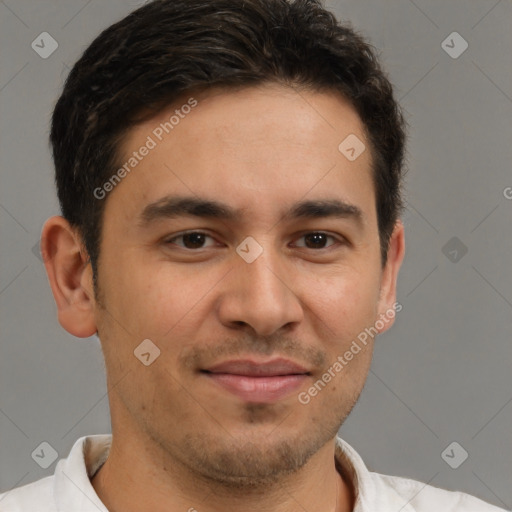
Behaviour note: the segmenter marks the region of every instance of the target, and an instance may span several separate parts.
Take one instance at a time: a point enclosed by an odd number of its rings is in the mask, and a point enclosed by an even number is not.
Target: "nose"
[[[294,288],[292,277],[296,270],[286,266],[286,261],[282,261],[279,255],[271,254],[270,250],[264,249],[263,253],[250,264],[237,255],[234,261],[234,267],[224,281],[218,308],[218,314],[223,325],[233,328],[242,325],[250,325],[258,335],[267,336],[290,324],[295,324],[301,321],[303,317],[303,308]]]

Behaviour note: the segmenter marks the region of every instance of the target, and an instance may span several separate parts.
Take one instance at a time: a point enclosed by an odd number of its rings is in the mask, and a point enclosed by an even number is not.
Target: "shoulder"
[[[381,485],[390,489],[397,493],[401,500],[409,505],[414,512],[431,512],[433,509],[445,512],[503,512],[504,510],[466,493],[458,491],[451,491],[436,487],[416,480],[400,477],[380,474],[371,472],[372,475]]]
[[[377,510],[381,511],[426,512],[438,511],[447,512],[506,512],[506,510],[495,506],[464,492],[456,491],[450,491],[422,482],[404,477],[387,475],[369,470],[361,457],[353,447],[339,436],[337,435],[335,449],[335,460],[343,471],[345,477],[352,481],[356,490],[356,510],[363,512]]]
[[[108,434],[104,435],[97,434],[89,436],[84,436],[75,441],[67,457],[57,461],[54,474],[20,487],[14,488],[0,494],[0,512],[51,512],[79,510],[91,510],[108,512],[97,495],[90,481],[90,477],[108,456],[112,435]]]
[[[39,512],[57,512],[53,496],[54,475],[36,481],[0,494],[0,512],[31,512],[35,510]]]

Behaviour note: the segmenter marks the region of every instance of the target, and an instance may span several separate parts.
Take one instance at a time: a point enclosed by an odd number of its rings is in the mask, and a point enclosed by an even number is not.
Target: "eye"
[[[177,245],[186,249],[199,249],[204,248],[204,242],[205,238],[209,238],[213,240],[213,238],[205,233],[197,231],[193,231],[195,232],[190,232],[179,235],[167,240],[165,243]],[[174,241],[179,239],[183,239],[183,245],[179,244],[175,244]]]
[[[215,244],[208,246],[204,245],[206,239],[215,240],[211,236],[203,232],[197,231],[193,231],[191,232],[183,233],[165,241],[166,244],[171,244],[188,250],[201,249],[214,246]],[[327,249],[333,245],[326,246],[327,240],[331,238],[335,242],[342,243],[337,238],[324,232],[310,232],[303,234],[300,238],[305,240],[305,245],[297,245],[297,247],[304,247],[308,249]],[[182,243],[176,243],[177,240],[182,240]]]
[[[312,233],[307,233],[300,237],[305,239],[306,243],[306,248],[313,249],[325,249],[329,247],[325,247],[325,243],[329,238],[337,241],[336,237],[323,232],[310,232]],[[298,247],[304,247],[303,245]]]

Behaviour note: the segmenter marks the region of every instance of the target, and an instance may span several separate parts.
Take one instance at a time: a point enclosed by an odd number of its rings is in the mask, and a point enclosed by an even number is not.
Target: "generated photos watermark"
[[[171,115],[168,121],[161,123],[152,130],[151,134],[147,136],[145,143],[136,151],[133,151],[132,156],[100,187],[94,189],[93,194],[96,199],[101,200],[105,198],[121,181],[125,177],[155,148],[164,139],[167,134],[171,133],[190,112],[198,105],[198,101],[192,97]]]
[[[366,328],[358,334],[357,339],[353,340],[349,348],[343,354],[338,356],[336,360],[309,389],[298,394],[298,400],[301,404],[306,405],[325,388],[328,383],[338,375],[361,350],[365,348],[370,338],[372,339],[391,321],[395,318],[396,314],[403,309],[403,305],[398,302],[394,302],[396,303],[378,318],[372,327]]]

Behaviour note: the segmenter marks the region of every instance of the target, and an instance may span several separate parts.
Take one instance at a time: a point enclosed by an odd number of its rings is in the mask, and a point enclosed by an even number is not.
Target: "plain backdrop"
[[[512,31],[512,5],[510,1],[477,0],[339,0],[325,3],[341,20],[349,21],[377,47],[403,106],[409,125],[406,226],[406,257],[399,277],[398,300],[404,305],[393,328],[377,339],[372,369],[358,404],[341,429],[342,436],[358,450],[372,471],[409,477],[440,487],[467,492],[509,510],[512,505],[512,342],[512,273],[510,269],[512,250]],[[3,0],[0,4],[0,112],[1,116],[0,261],[0,492],[54,473],[56,462],[42,470],[30,456],[41,442],[48,442],[63,458],[80,435],[111,432],[102,356],[97,338],[77,339],[65,332],[57,322],[55,305],[36,246],[46,217],[59,213],[48,141],[50,114],[70,68],[99,32],[137,7],[136,1],[101,2],[97,0]],[[47,31],[59,46],[48,58],[42,58],[30,44]],[[456,470],[449,466],[441,454],[454,441],[453,458],[468,457]]]

